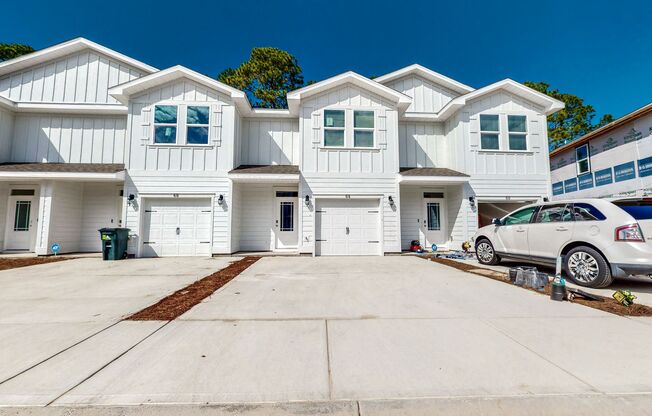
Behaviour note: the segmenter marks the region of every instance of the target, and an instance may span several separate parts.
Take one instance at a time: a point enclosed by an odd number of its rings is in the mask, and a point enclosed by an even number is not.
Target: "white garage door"
[[[146,200],[144,216],[143,251],[143,256],[147,257],[160,256],[207,256],[211,254],[211,242],[212,220],[211,202],[210,198],[194,199],[156,199]]]
[[[380,255],[382,242],[380,236],[380,216],[378,199],[334,199],[330,200],[319,200],[317,204],[316,217],[316,255]]]

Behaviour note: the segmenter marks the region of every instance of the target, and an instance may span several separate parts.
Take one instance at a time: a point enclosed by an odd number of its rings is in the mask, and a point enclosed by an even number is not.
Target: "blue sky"
[[[248,57],[251,47],[272,46],[288,50],[298,58],[307,79],[319,80],[351,69],[367,76],[383,74],[412,63],[418,63],[476,88],[507,77],[520,81],[544,80],[563,91],[577,94],[594,106],[599,114],[608,113],[620,116],[652,101],[652,2],[648,1],[524,1],[411,1],[407,0],[343,1],[192,1],[59,1],[7,1],[2,7],[0,42],[19,42],[42,48],[80,35],[159,68],[181,64],[213,77],[224,68],[237,65]]]

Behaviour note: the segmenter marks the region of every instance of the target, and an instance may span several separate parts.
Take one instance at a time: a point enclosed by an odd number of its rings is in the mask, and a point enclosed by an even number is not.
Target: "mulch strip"
[[[612,298],[608,297],[599,296],[603,301],[590,300],[578,297],[576,297],[570,302],[579,304],[610,313],[622,316],[649,317],[652,316],[652,307],[640,304],[634,304],[630,306],[626,306],[621,304]],[[479,267],[475,265],[464,263],[449,259],[426,256],[419,256],[425,259],[458,269],[467,272],[513,285],[510,281],[507,273]],[[549,296],[551,289],[550,284],[545,287],[543,292],[530,288],[519,286],[523,289]]]
[[[0,258],[0,270],[7,270],[16,268],[29,266],[49,263],[56,262],[73,259],[75,257],[53,256],[48,256],[46,257],[27,257],[5,258]]]
[[[261,258],[259,257],[248,256],[240,260],[232,263],[228,266],[185,287],[169,295],[158,302],[126,318],[126,320],[146,321],[153,320],[159,320],[168,321],[173,320],[189,310],[196,305],[237,276]]]

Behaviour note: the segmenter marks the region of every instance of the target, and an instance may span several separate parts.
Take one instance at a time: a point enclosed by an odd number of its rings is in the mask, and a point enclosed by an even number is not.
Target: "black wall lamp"
[[[473,207],[475,206],[475,197],[473,196],[471,196],[468,198],[470,206]]]
[[[130,207],[132,205],[135,199],[135,195],[133,194],[129,194],[127,197],[127,203]]]
[[[219,206],[223,205],[224,201],[224,196],[221,194],[220,194],[217,201]]]
[[[388,199],[389,205],[393,207],[395,204],[394,200],[392,196],[388,196]]]
[[[309,206],[310,204],[310,195],[306,194],[304,200],[306,206]]]

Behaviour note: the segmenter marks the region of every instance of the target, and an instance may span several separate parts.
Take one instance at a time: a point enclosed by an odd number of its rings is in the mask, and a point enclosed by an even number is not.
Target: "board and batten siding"
[[[297,165],[299,161],[299,119],[252,119],[244,118],[241,125],[240,156],[239,165]]]
[[[546,196],[550,186],[547,141],[546,116],[537,106],[506,92],[502,91],[480,98],[470,103],[446,122],[450,146],[449,158],[450,168],[470,175],[473,188],[477,196]],[[498,114],[500,118],[501,134],[500,133],[501,150],[481,150],[480,145],[480,114]],[[508,151],[507,115],[527,115],[527,151]]]
[[[400,222],[399,213],[400,201],[399,188],[395,176],[371,178],[359,178],[343,176],[337,177],[306,177],[302,178],[299,187],[299,196],[311,195],[311,205],[301,204],[301,216],[300,251],[306,253],[313,253],[315,235],[314,224],[315,196],[326,199],[328,195],[340,196],[349,195],[358,198],[363,198],[368,195],[370,199],[382,198],[381,220],[383,229],[382,234],[384,242],[383,252],[400,252],[401,248],[400,237]],[[395,207],[391,207],[388,200],[389,195],[395,200]]]
[[[58,162],[73,163],[124,163],[125,157],[126,116],[91,116],[33,115],[16,115],[14,126],[14,134],[10,162],[53,163]]]
[[[420,122],[399,122],[399,145],[400,167],[449,167],[449,157],[448,140],[444,133],[444,127],[443,123]]]
[[[120,196],[120,190],[124,186],[111,183],[84,183],[83,187],[81,225],[79,251],[84,252],[100,252],[102,246],[98,230],[105,227],[120,227],[122,200]]]
[[[78,182],[68,182],[58,181],[53,183],[49,221],[49,231],[47,248],[50,251],[51,244],[56,242],[61,248],[62,253],[79,252],[82,229],[81,219],[83,210],[83,184]]]
[[[9,111],[0,108],[0,163],[4,162],[8,162],[10,160],[12,143],[14,128],[14,123],[15,117],[13,113]]]
[[[229,172],[234,166],[235,118],[236,112],[229,98],[218,92],[183,78],[152,89],[132,99],[129,106],[130,116],[129,128],[130,138],[129,169],[133,171],[163,172],[184,171],[204,172],[209,171]],[[163,144],[153,144],[153,114],[155,104],[188,105],[210,105],[209,141],[207,145]],[[179,114],[177,129],[179,137],[186,124]]]
[[[396,108],[376,95],[350,84],[346,84],[305,100],[301,107],[301,135],[303,156],[302,173],[336,174],[345,173],[368,175],[373,174],[394,173],[398,172],[398,135],[397,128],[398,116]],[[375,140],[375,148],[371,149],[355,148],[323,148],[323,109],[366,110],[374,110],[375,114],[374,132]],[[347,131],[347,135],[351,136],[353,131]],[[352,121],[347,121],[347,125],[352,126]]]
[[[450,101],[458,96],[458,94],[444,87],[431,82],[421,77],[413,75],[409,75],[390,82],[387,86],[408,96],[414,99],[406,111],[412,113],[437,113]]]
[[[63,103],[120,104],[113,97],[109,96],[108,91],[111,87],[131,81],[145,75],[140,71],[124,63],[90,50],[80,52],[14,73],[0,77],[0,94],[14,101],[28,102]]]

